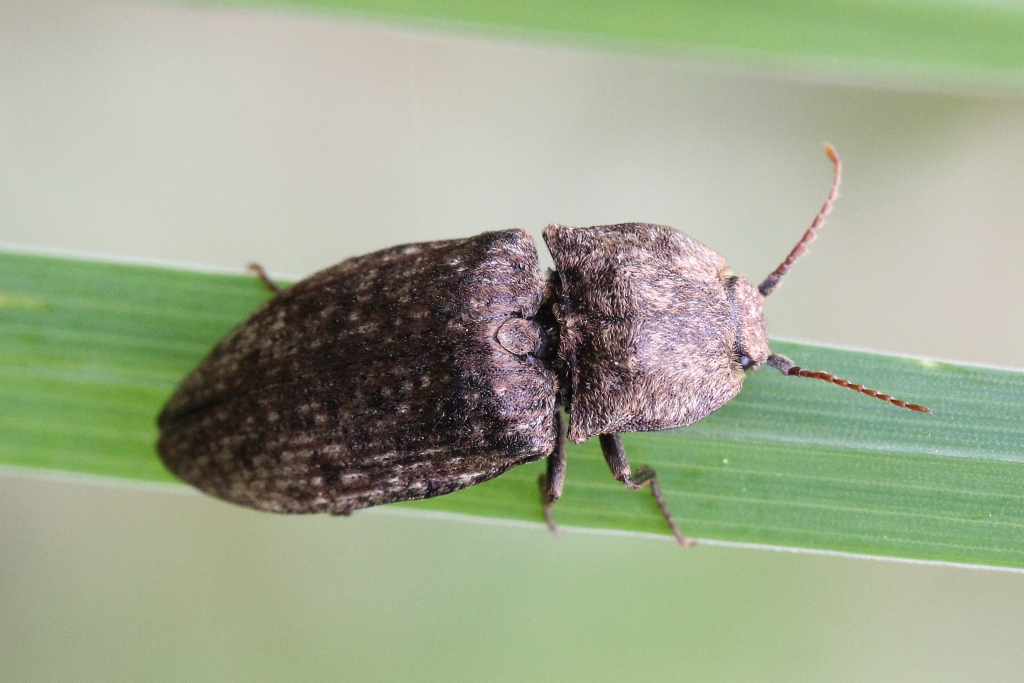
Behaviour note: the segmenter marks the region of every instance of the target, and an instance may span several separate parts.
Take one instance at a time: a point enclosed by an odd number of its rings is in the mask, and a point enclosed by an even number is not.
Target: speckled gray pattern
[[[763,362],[767,355],[760,294],[744,278],[734,278],[722,256],[677,230],[663,226],[632,223],[581,228],[552,225],[543,234],[555,261],[561,284],[553,310],[560,326],[559,358],[569,369],[569,439],[579,443],[595,435],[629,431],[659,430],[691,424],[723,406],[740,391],[744,376],[739,341],[751,343],[751,352]]]
[[[524,231],[510,230],[456,240],[402,246],[347,260],[285,290],[223,340],[180,386],[161,414],[159,452],[171,472],[211,494],[238,503],[270,511],[347,513],[366,506],[445,494],[491,478],[518,464],[542,458],[555,450],[555,373],[531,355],[510,353],[495,337],[510,318],[532,318],[541,304],[544,288],[533,241]]]

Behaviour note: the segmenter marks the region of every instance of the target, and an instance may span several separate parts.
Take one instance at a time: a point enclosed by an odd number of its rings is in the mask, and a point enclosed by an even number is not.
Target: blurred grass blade
[[[781,66],[801,70],[840,72],[862,76],[917,80],[967,86],[1024,86],[1024,5],[962,0],[767,0],[763,2],[687,0],[525,0],[514,2],[481,2],[477,0],[220,0],[220,4],[323,8],[361,16],[466,29],[508,33],[560,40],[597,40],[611,43],[665,48],[707,59]]]
[[[742,394],[722,410],[694,426],[663,432],[624,435],[631,462],[656,467],[667,501],[689,536],[733,541],[1024,568],[1024,372],[897,357],[814,345],[775,341],[772,346],[807,368],[822,369],[933,408],[931,416],[914,413],[821,382],[785,377],[770,368],[750,374]],[[15,254],[0,254],[0,465],[107,476],[140,481],[173,481],[154,454],[155,415],[175,385],[224,334],[268,298],[256,278]],[[650,495],[627,491],[611,478],[595,441],[571,449],[567,490],[556,508],[557,519],[568,526],[668,533]],[[541,521],[536,479],[543,463],[534,463],[462,492],[406,506],[507,519]]]

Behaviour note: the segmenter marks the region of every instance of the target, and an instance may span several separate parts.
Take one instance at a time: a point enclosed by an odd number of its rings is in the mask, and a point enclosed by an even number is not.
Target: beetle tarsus
[[[554,502],[550,495],[547,475],[542,473],[538,478],[538,483],[540,490],[540,494],[544,517],[549,530],[556,536],[560,536],[562,532],[560,528],[553,520],[552,509]]]
[[[554,417],[556,429],[556,446],[552,454],[548,457],[546,474],[541,474],[538,479],[544,516],[550,531],[556,535],[561,535],[561,529],[553,522],[552,509],[554,502],[560,498],[563,490],[566,472],[566,426],[561,411],[555,410]]]
[[[690,547],[696,545],[696,541],[683,536],[680,531],[664,500],[653,469],[643,466],[638,471],[638,475],[642,474],[645,470],[650,473],[650,478],[645,482],[649,484],[651,492],[668,525],[670,530],[677,541],[683,547]]]
[[[665,502],[654,470],[648,466],[642,466],[637,470],[636,477],[631,476],[631,471],[621,439],[617,433],[600,435],[599,439],[605,458],[614,477],[632,491],[648,486],[670,530],[677,541],[683,547],[689,547],[697,544],[694,540],[684,537],[681,533]]]
[[[272,280],[266,272],[264,268],[258,263],[252,262],[247,265],[247,269],[260,279],[270,292],[276,295],[280,294],[284,290]]]

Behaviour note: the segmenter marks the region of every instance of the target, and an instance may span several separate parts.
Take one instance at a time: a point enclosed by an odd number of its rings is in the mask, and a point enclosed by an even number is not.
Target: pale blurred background
[[[771,331],[785,336],[1017,367],[1024,365],[1024,286],[1019,275],[1024,234],[1024,101],[1019,94],[938,92],[888,80],[886,87],[712,65],[678,57],[387,25],[341,15],[136,2],[0,1],[0,243],[234,268],[256,259],[277,273],[304,274],[359,253],[399,243],[522,226],[537,236],[548,222],[584,225],[639,220],[679,227],[726,256],[736,272],[760,279],[782,259],[818,209],[832,177],[821,143],[835,143],[847,164],[842,196],[824,233],[767,306]],[[0,681],[1019,681],[1024,667],[1024,574],[707,546],[685,551],[658,539],[571,533],[556,540],[539,526],[514,527],[368,511],[347,519],[274,517],[160,489],[0,475]]]

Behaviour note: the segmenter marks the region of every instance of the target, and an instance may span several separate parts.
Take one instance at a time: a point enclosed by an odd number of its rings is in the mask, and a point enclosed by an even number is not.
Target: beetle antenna
[[[930,413],[930,408],[896,399],[889,395],[882,393],[834,376],[826,372],[820,371],[810,371],[797,366],[789,359],[782,355],[772,353],[765,363],[779,370],[787,376],[797,376],[824,380],[887,402],[897,406],[917,412]]]
[[[842,162],[834,148],[829,144],[825,144],[825,153],[834,164],[834,178],[829,194],[821,209],[801,239],[778,268],[765,278],[758,288],[762,296],[768,296],[777,288],[795,260],[804,254],[808,252],[808,244],[816,239],[816,231],[824,225],[825,218],[830,212],[837,197],[841,179]]]

